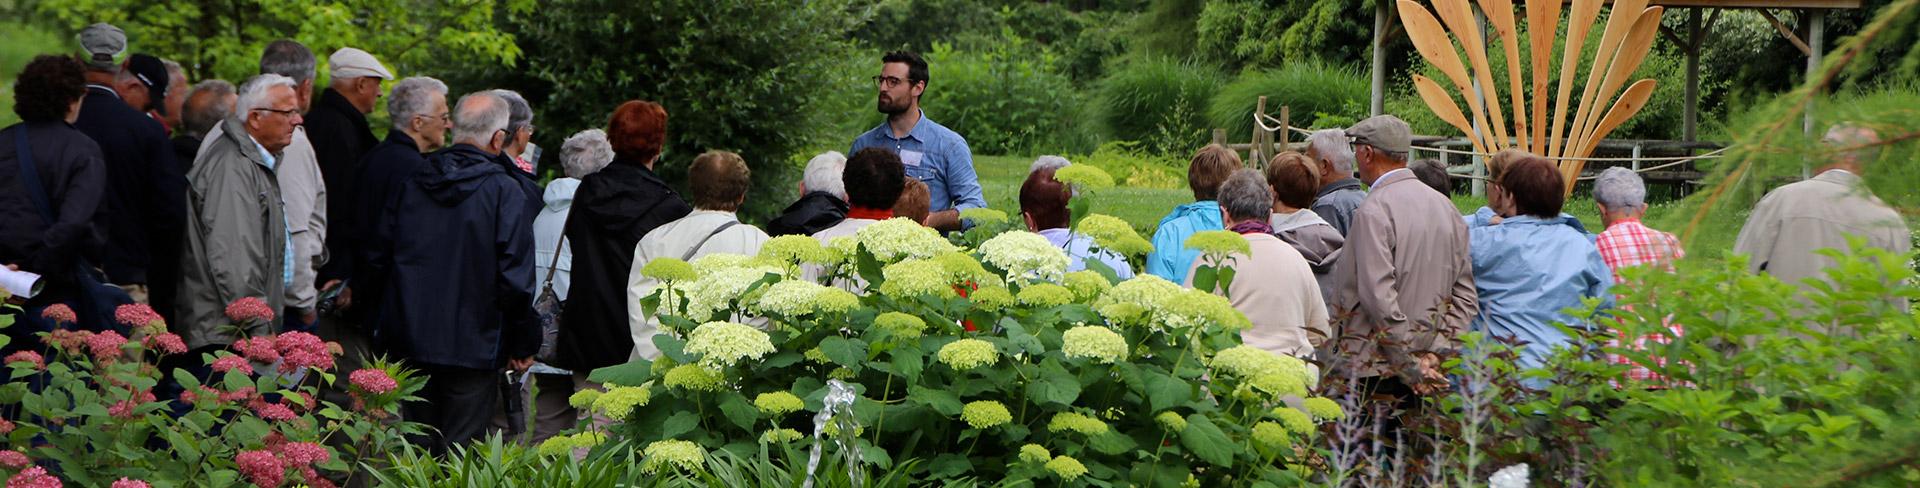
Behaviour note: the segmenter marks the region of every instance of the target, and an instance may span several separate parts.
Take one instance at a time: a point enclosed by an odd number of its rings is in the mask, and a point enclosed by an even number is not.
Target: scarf
[[[1232,225],[1228,230],[1241,234],[1274,234],[1273,227],[1266,222],[1257,219],[1250,219]]]
[[[894,217],[893,213],[891,209],[877,209],[851,205],[847,213],[847,218],[859,219],[882,220],[886,220]]]

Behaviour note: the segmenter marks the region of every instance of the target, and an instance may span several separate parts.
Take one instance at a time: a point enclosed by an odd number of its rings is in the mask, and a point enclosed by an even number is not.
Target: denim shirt
[[[983,208],[987,206],[972,160],[970,149],[962,136],[927,118],[922,110],[919,120],[904,138],[894,138],[889,124],[884,122],[877,127],[859,136],[853,141],[849,155],[869,147],[880,147],[894,150],[900,156],[907,176],[915,177],[927,184],[929,192],[929,211],[936,212],[950,209]]]
[[[1555,348],[1572,345],[1573,339],[1556,327],[1555,322],[1578,328],[1592,327],[1588,318],[1567,316],[1561,310],[1579,307],[1584,298],[1601,298],[1601,309],[1613,307],[1614,297],[1608,291],[1613,282],[1611,273],[1594,244],[1594,236],[1586,233],[1574,218],[1565,215],[1552,219],[1524,215],[1508,218],[1496,225],[1470,219],[1470,254],[1481,309],[1471,328],[1499,338],[1513,337],[1525,343],[1520,352],[1519,365],[1523,370],[1542,367]]]
[[[1185,248],[1185,241],[1194,234],[1205,230],[1224,230],[1220,208],[1215,200],[1208,200],[1182,205],[1161,220],[1151,240],[1154,249],[1147,258],[1146,272],[1163,278],[1174,283],[1185,283],[1190,266],[1202,253],[1198,250]]]
[[[291,287],[294,277],[294,256],[293,243],[290,233],[290,226],[283,212],[282,218],[283,222],[282,228],[284,245],[283,264],[283,284]],[[277,158],[249,135],[249,139],[254,141],[262,158],[263,166],[271,171],[276,170]]]

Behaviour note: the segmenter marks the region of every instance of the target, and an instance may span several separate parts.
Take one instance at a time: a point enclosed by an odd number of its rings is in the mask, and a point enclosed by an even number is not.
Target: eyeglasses
[[[256,108],[252,110],[268,112],[290,117],[298,114],[299,112],[297,108],[293,109],[279,110],[267,108]]]
[[[450,113],[441,113],[443,114],[434,115],[418,114],[413,117],[422,117],[432,119],[437,119],[444,123],[450,123]]]
[[[911,84],[914,80],[890,76],[875,76],[871,79],[880,87],[889,89],[899,86],[904,83]]]

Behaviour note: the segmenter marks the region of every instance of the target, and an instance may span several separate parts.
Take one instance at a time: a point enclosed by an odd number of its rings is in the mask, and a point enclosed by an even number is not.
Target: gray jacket
[[[1322,187],[1310,209],[1320,216],[1344,237],[1348,234],[1353,214],[1367,196],[1367,190],[1362,189],[1362,183],[1356,178],[1348,177]]]
[[[224,316],[226,305],[245,296],[263,299],[276,312],[283,310],[286,266],[287,231],[276,174],[240,122],[229,120],[220,124],[224,132],[204,146],[188,175],[187,225],[179,292],[176,330],[182,334],[190,347],[232,343],[237,337],[225,329],[233,322]],[[269,324],[247,324],[249,335],[273,333],[277,328]]]

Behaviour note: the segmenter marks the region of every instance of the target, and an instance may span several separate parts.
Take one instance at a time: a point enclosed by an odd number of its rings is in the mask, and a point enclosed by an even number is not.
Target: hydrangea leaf
[[[1142,371],[1148,401],[1151,411],[1162,411],[1177,405],[1185,404],[1193,399],[1194,384],[1157,371]]]
[[[1089,438],[1089,446],[1095,450],[1104,454],[1117,455],[1128,452],[1138,447],[1138,443],[1130,437],[1117,431],[1111,431]]]
[[[972,470],[972,464],[965,456],[948,452],[937,457],[929,464],[930,473],[936,478],[953,478]]]
[[[962,402],[952,393],[947,391],[932,389],[916,385],[909,387],[907,397],[910,401],[930,407],[944,416],[951,417],[958,415],[963,408]]]
[[[737,392],[727,392],[722,395],[719,407],[726,418],[732,423],[742,429],[751,430],[759,417],[758,411],[744,396]]]
[[[1024,350],[1028,353],[1036,355],[1044,353],[1046,349],[1039,339],[1029,332],[1024,325],[1010,317],[1003,317],[998,324],[1005,333],[1010,344]]]
[[[821,341],[819,346],[829,359],[840,365],[858,370],[866,359],[867,349],[865,344],[856,339],[850,339],[835,336],[827,338]]]
[[[688,410],[682,410],[667,418],[661,425],[662,432],[660,437],[670,439],[692,431],[697,428],[700,420],[695,412]]]
[[[890,362],[892,372],[899,375],[911,382],[916,382],[925,368],[924,353],[916,347],[901,347],[892,351]]]
[[[589,381],[611,385],[626,386],[639,386],[651,379],[651,360],[641,359],[622,364],[595,369],[589,375]]]
[[[1182,432],[1180,438],[1182,446],[1199,458],[1211,464],[1225,468],[1232,467],[1235,444],[1221,429],[1205,416],[1197,413],[1187,416],[1188,425]]]
[[[685,340],[669,334],[662,333],[654,336],[653,341],[658,350],[666,357],[678,364],[683,364],[694,362],[694,358],[685,353]]]
[[[1081,392],[1081,385],[1075,376],[1067,372],[1052,359],[1048,359],[1038,370],[1039,376],[1035,378],[1027,385],[1026,392],[1029,397],[1040,403],[1054,403],[1064,406],[1069,406],[1077,399]]]

